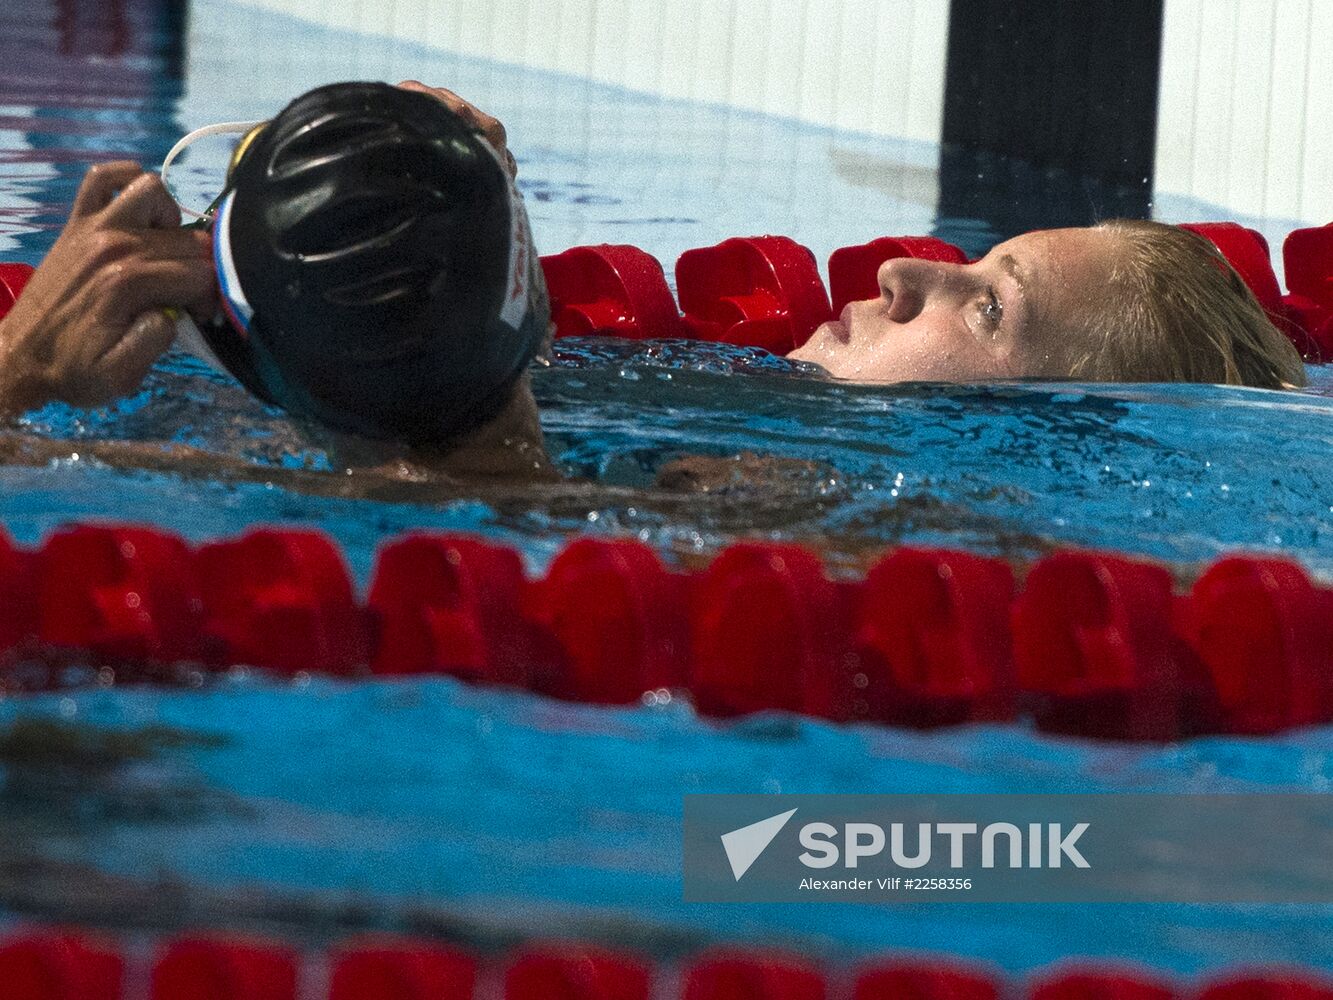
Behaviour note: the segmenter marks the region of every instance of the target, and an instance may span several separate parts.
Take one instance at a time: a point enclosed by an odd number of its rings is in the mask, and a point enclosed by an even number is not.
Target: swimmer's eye
[[[998,328],[1002,320],[1004,311],[1003,304],[995,290],[992,286],[986,290],[986,294],[982,301],[980,308],[981,318],[991,330]]]

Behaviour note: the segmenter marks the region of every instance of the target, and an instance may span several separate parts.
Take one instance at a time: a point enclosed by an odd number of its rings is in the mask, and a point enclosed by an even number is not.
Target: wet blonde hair
[[[1294,345],[1270,320],[1248,287],[1209,241],[1187,230],[1151,221],[1114,219],[1095,227],[1119,237],[1125,248],[1109,278],[1105,309],[1090,331],[1091,348],[1073,364],[1073,377],[1091,381],[1146,381],[1214,383],[1269,388],[1294,388],[1307,384],[1303,363]]]

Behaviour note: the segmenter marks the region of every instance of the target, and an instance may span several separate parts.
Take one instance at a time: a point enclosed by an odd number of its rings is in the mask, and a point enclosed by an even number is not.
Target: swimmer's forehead
[[[1062,325],[1096,310],[1100,294],[1104,294],[1108,275],[1113,271],[1119,244],[1115,238],[1097,228],[1063,228],[1026,233],[999,244],[987,256],[988,261],[1012,277],[1022,298],[1029,324],[1058,319]]]

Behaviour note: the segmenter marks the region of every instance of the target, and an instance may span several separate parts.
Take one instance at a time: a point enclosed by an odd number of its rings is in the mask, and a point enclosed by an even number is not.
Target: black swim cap
[[[546,334],[550,306],[521,198],[494,148],[439,100],[379,83],[347,83],[321,87],[298,98],[257,134],[236,163],[217,214],[214,235],[219,278],[232,325],[214,325],[204,336],[232,374],[255,394],[290,411],[342,431],[415,443],[441,443],[485,422],[499,411]]]

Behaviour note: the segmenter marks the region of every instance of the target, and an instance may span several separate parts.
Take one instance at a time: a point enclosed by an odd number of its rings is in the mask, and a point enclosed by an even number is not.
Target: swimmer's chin
[[[791,360],[817,365],[827,374],[836,375],[836,364],[832,363],[838,352],[850,344],[850,331],[846,323],[841,320],[833,320],[821,324],[810,336],[803,345],[788,353],[786,357]]]

